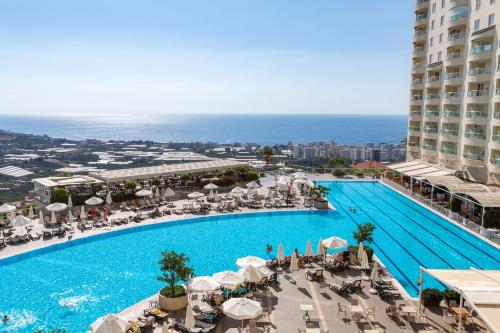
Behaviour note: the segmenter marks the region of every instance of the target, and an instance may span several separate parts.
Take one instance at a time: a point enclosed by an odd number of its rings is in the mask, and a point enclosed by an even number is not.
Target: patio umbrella
[[[51,214],[51,219],[50,221],[52,225],[57,224],[57,221],[56,216],[54,211],[52,211]]]
[[[53,212],[57,212],[62,211],[68,208],[68,207],[66,204],[62,203],[54,203],[47,206],[46,207],[47,210]]]
[[[218,188],[219,186],[216,185],[212,183],[210,183],[206,185],[205,184],[204,189],[209,190],[213,190]]]
[[[261,267],[248,266],[240,269],[237,273],[238,274],[242,276],[245,282],[249,282],[258,283],[264,278],[271,275],[273,272],[266,267],[265,266]]]
[[[111,205],[113,201],[112,200],[111,192],[108,192],[106,198],[106,204]]]
[[[125,319],[115,314],[112,313],[97,319],[94,323],[90,325],[90,331],[93,333],[125,333],[130,326],[129,322]]]
[[[187,195],[188,198],[193,199],[197,199],[205,196],[205,194],[198,192],[192,192]]]
[[[186,315],[185,320],[184,327],[189,330],[193,329],[195,326],[195,320],[193,310],[191,304],[188,303],[186,310]]]
[[[232,189],[230,193],[233,194],[243,194],[247,191],[246,190],[240,187],[236,187]]]
[[[239,274],[235,272],[228,270],[226,271],[220,272],[213,274],[213,276],[214,280],[224,287],[227,288],[231,288],[231,289],[243,283],[244,281],[244,277]]]
[[[35,218],[34,209],[33,211],[33,206],[30,206],[28,214],[28,218],[33,219]]]
[[[19,215],[9,223],[10,228],[11,227],[21,227],[25,226],[30,225],[33,221],[30,219],[21,215]],[[23,232],[24,234],[24,231]]]
[[[74,207],[73,206],[71,195],[68,195],[68,201],[67,206],[70,208]]]
[[[10,213],[9,216],[9,221],[13,221],[16,217],[17,215],[15,211],[14,211]]]
[[[323,242],[321,238],[320,238],[317,248],[316,255],[320,255],[322,256],[326,254],[326,250],[323,244]]]
[[[252,256],[246,256],[248,257],[239,258],[236,262],[237,266],[242,267],[252,266],[257,267],[261,267],[266,265],[266,261],[263,259],[258,257]]]
[[[136,196],[139,197],[143,197],[150,196],[152,193],[152,191],[144,189],[142,190],[141,190],[135,193]]]
[[[312,180],[308,180],[308,181],[306,185],[311,188],[315,186],[315,184]]]
[[[163,323],[161,333],[171,333],[170,328],[169,330],[169,326],[166,319]]]
[[[248,188],[252,189],[256,189],[261,187],[262,186],[255,181],[252,181],[246,185],[247,187]]]
[[[308,240],[308,241],[305,254],[306,257],[310,257],[314,256],[314,253],[312,249],[312,244],[310,240]]]
[[[10,213],[16,210],[16,207],[12,205],[8,204],[4,204],[0,206],[0,213]]]
[[[85,211],[84,206],[81,206],[80,219],[87,219],[87,215]]]
[[[158,186],[155,191],[155,198],[159,198],[160,196],[160,192]]]
[[[210,189],[210,191],[207,197],[207,198],[212,200],[213,199],[215,198],[214,194],[212,189]]]
[[[366,251],[363,250],[361,264],[361,269],[365,270],[369,269],[369,264],[368,257]]]
[[[243,327],[243,320],[252,319],[257,317],[262,314],[262,308],[260,303],[256,301],[251,300],[247,298],[232,298],[222,304],[222,310],[224,314],[231,318],[242,321],[242,329]]]
[[[290,271],[297,271],[299,269],[298,266],[298,259],[295,251],[294,251],[291,257],[290,266]]]
[[[363,244],[361,241],[358,246],[357,257],[358,261],[361,262],[362,258],[362,254],[364,250],[363,245]]]
[[[297,184],[302,184],[304,185],[308,183],[308,181],[304,179],[300,178],[293,181],[295,182],[292,183]]]
[[[307,175],[303,174],[305,173],[300,172],[296,172],[291,175],[294,179],[307,179]]]
[[[164,193],[163,196],[166,198],[175,196],[175,192],[170,188],[167,188]]]
[[[341,238],[334,236],[329,238],[328,238],[323,241],[323,246],[328,249],[335,249],[342,248],[347,246],[347,241]]]
[[[370,277],[370,278],[373,282],[377,282],[379,280],[378,265],[377,261],[374,262],[374,263]]]
[[[39,219],[38,219],[40,224],[44,225],[45,219],[44,221],[44,216],[42,210],[40,210],[39,213]]]
[[[90,206],[93,206],[102,204],[104,202],[101,198],[97,197],[94,196],[86,200],[85,203],[86,204]]]
[[[198,293],[213,291],[219,288],[220,284],[213,279],[212,277],[208,276],[199,276],[201,277],[196,277],[192,279],[191,283],[189,285],[189,290],[193,292]]]
[[[72,212],[71,211],[70,209],[68,212],[68,224],[72,224],[74,221],[74,217]]]
[[[279,262],[280,263],[285,260],[285,257],[283,247],[281,242],[278,247],[277,254],[277,258]]]

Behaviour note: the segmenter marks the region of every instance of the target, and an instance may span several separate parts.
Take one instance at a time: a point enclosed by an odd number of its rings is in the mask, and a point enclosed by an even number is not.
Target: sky
[[[143,0],[139,1],[119,0],[1,0],[0,8],[0,114],[62,115],[167,113],[295,114],[407,114],[413,4],[413,0],[353,1],[329,0]]]

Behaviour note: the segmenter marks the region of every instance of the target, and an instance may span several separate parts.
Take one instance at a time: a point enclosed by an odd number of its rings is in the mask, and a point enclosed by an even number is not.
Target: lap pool
[[[500,269],[500,251],[385,186],[375,182],[337,182],[320,182],[332,189],[328,198],[338,211],[312,212],[305,211],[241,214],[188,219],[156,225],[147,225],[73,241],[5,259],[0,260],[0,315],[7,314],[12,318],[7,325],[0,324],[0,331],[25,332],[40,328],[65,328],[72,332],[84,332],[96,318],[110,312],[117,312],[154,293],[162,286],[156,279],[159,271],[157,262],[161,251],[170,249],[187,253],[197,275],[208,275],[221,270],[236,269],[235,260],[240,256],[253,255],[269,258],[264,248],[268,242],[276,249],[279,242],[283,243],[286,255],[296,247],[303,253],[309,238],[316,247],[319,237],[340,236],[353,245],[352,231],[357,223],[369,221],[377,225],[373,247],[379,257],[411,295],[417,295],[418,265],[433,268],[466,268],[470,267]],[[350,213],[348,207],[356,207],[357,213]],[[426,282],[426,286],[431,286],[432,282]]]

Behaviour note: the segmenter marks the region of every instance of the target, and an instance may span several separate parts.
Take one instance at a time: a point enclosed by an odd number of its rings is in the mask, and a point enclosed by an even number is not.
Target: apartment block
[[[447,168],[466,172],[470,179],[483,183],[500,184],[500,53],[497,23],[500,18],[500,0],[417,0],[415,6],[410,96],[407,149],[407,160],[417,159]]]

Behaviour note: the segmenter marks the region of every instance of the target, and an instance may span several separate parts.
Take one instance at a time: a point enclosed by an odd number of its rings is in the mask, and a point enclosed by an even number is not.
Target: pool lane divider
[[[452,269],[456,269],[454,267],[450,264],[442,257],[435,251],[429,248],[420,240],[416,237],[399,223],[394,219],[388,215],[379,208],[376,205],[369,201],[365,201],[368,203],[378,211],[388,218],[388,219],[392,221],[402,230],[426,249],[427,249],[443,262],[443,264],[447,265],[447,266]],[[358,195],[362,197],[364,196],[358,191],[351,187],[350,189]],[[366,212],[366,211],[363,210],[367,216],[369,216]],[[427,268],[425,267],[427,266],[423,265],[421,266]],[[411,253],[407,251],[409,254]]]
[[[378,252],[379,252],[385,256],[386,260],[390,262],[393,266],[400,274],[404,278],[408,284],[408,287],[413,288],[418,293],[418,288],[414,285],[412,281],[398,266],[384,250],[378,246],[376,241],[374,240],[374,244]],[[350,219],[357,227],[358,223],[352,216],[348,213],[341,203],[336,200],[333,196],[327,198],[337,203],[338,210],[342,210],[347,218]],[[382,227],[381,230],[385,233],[391,238],[392,238]],[[418,259],[414,258],[410,253],[407,253],[411,256],[419,263]],[[331,183],[330,187],[331,186],[335,187],[335,184]],[[401,245],[400,243],[393,239],[397,244]],[[348,199],[347,196],[343,195]]]
[[[403,212],[373,191],[372,191],[368,188],[364,186],[362,187],[364,188],[374,196],[378,198],[389,206],[403,215],[411,221],[420,227],[425,230],[439,241],[443,243],[447,243],[445,240],[435,234],[430,230],[411,217],[407,214]],[[453,246],[450,244],[448,244],[449,248],[450,248],[456,252],[459,256],[463,258],[467,261],[477,266],[476,268],[483,269],[483,267],[479,264],[468,258]],[[417,211],[417,213],[424,217],[421,213]],[[430,250],[430,248],[426,246],[429,250]],[[406,207],[410,207],[408,206],[406,205]]]
[[[492,259],[498,263],[500,263],[500,259],[496,258],[487,252],[482,249],[475,246],[469,241],[462,238],[459,234],[455,233],[452,229],[448,228],[435,218],[439,218],[443,219],[444,223],[450,224],[450,227],[457,227],[438,215],[425,207],[421,206],[416,203],[412,201],[412,203],[416,205],[420,208],[432,215],[429,216],[418,209],[412,206],[406,205],[408,207],[416,212],[425,218],[432,221],[436,225],[454,235],[460,239],[460,241],[463,241]],[[386,193],[400,202],[402,202],[401,198],[406,198],[396,191],[389,187],[383,184],[379,183],[385,193]],[[476,238],[489,246],[492,246],[473,234],[466,230],[467,234],[472,237]]]

